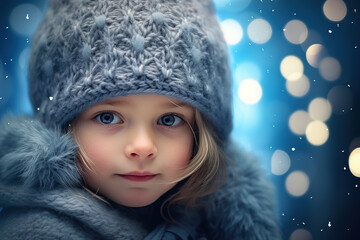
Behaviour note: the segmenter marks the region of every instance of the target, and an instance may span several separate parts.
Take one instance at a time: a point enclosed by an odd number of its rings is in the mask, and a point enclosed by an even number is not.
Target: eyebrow
[[[114,106],[119,105],[129,105],[130,103],[128,101],[122,100],[110,101],[112,100],[107,100],[107,101],[97,104],[100,105],[110,105]]]
[[[170,100],[170,101],[160,105],[160,106],[165,107],[171,108],[175,108],[180,107],[178,108],[186,107],[190,107],[189,105],[184,102],[178,102]]]

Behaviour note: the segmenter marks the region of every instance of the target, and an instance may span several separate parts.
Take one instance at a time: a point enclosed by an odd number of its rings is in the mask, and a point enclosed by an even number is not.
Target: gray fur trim
[[[38,188],[43,190],[52,189],[56,186],[73,186],[80,184],[80,176],[75,161],[75,151],[77,146],[71,136],[64,134],[58,129],[50,130],[44,127],[42,123],[34,119],[24,117],[20,118],[8,116],[1,121],[0,126],[1,131],[0,136],[0,176],[1,182],[14,184],[20,184],[32,188]]]
[[[69,135],[62,133],[58,130],[50,130],[37,120],[29,118],[6,117],[0,125],[0,191],[0,204],[5,210],[9,208],[16,209],[20,207],[40,207],[51,208],[58,212],[62,212],[86,222],[93,221],[90,229],[104,228],[104,233],[119,230],[111,224],[99,224],[99,215],[105,221],[111,214],[115,214],[111,209],[105,214],[106,204],[91,197],[89,201],[82,197],[78,197],[79,190],[84,197],[89,195],[80,188],[67,189],[62,187],[69,186],[79,186],[80,178],[74,159],[75,158],[76,144]],[[227,142],[225,151],[230,163],[227,168],[228,172],[228,179],[221,189],[212,194],[212,198],[205,210],[205,221],[206,235],[210,239],[225,239],[276,240],[281,238],[275,213],[273,189],[266,178],[265,172],[260,168],[257,160],[246,154],[231,142]],[[130,235],[132,223],[126,224],[122,225]],[[115,220],[122,216],[114,216]],[[75,194],[69,194],[73,190]],[[146,233],[142,232],[141,237]],[[47,189],[52,191],[43,191]],[[12,187],[16,184],[16,188]]]
[[[140,222],[136,221],[128,212],[123,211],[119,211],[91,195],[83,189],[79,188],[69,189],[57,189],[41,192],[24,188],[14,188],[10,186],[5,186],[0,183],[0,205],[4,207],[3,211],[0,215],[0,233],[1,239],[29,239],[33,240],[38,239],[82,239],[135,240],[143,239],[147,232]]]
[[[257,159],[241,150],[234,143],[228,142],[225,151],[230,163],[227,168],[228,174],[227,181],[221,189],[213,194],[213,198],[207,209],[207,218],[209,225],[209,236],[213,236],[213,239],[236,239],[259,240],[274,240],[281,239],[277,218],[275,214],[275,206],[274,202],[275,198],[273,194],[274,189],[266,177],[265,172],[260,168],[260,164]]]

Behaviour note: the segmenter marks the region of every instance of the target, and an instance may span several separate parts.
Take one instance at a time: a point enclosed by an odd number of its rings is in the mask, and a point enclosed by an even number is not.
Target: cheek
[[[110,144],[104,141],[96,141],[95,139],[91,138],[87,137],[89,138],[84,138],[80,139],[80,144],[84,150],[87,156],[91,161],[93,166],[95,169],[93,170],[102,170],[106,169],[110,167],[110,160],[113,154],[114,154],[111,149]]]
[[[167,164],[170,169],[178,170],[179,169],[183,169],[187,166],[190,161],[193,149],[193,141],[192,136],[177,140],[179,141],[172,143],[170,147],[168,142],[165,142],[165,148],[164,148],[168,159],[172,159],[166,163],[169,163]]]

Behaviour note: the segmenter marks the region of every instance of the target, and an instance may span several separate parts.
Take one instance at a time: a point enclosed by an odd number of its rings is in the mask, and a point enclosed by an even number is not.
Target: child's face
[[[78,142],[92,162],[92,171],[84,167],[84,179],[87,185],[95,191],[100,193],[115,202],[130,207],[139,207],[151,204],[175,185],[174,181],[181,177],[182,170],[186,167],[190,160],[193,148],[193,134],[188,122],[192,125],[194,121],[194,109],[173,98],[154,95],[132,95],[130,96],[113,98],[99,104],[94,105],[81,113],[76,121],[75,130]]]

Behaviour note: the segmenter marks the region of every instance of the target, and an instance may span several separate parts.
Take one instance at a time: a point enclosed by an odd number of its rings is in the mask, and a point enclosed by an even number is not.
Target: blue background
[[[234,98],[233,102],[234,116],[234,130],[231,136],[247,150],[252,152],[258,156],[264,169],[275,186],[278,205],[277,213],[281,226],[284,239],[311,239],[304,236],[295,238],[294,231],[305,228],[313,239],[360,239],[360,209],[359,205],[360,189],[360,180],[350,173],[348,162],[349,155],[353,149],[360,146],[360,95],[359,33],[360,27],[360,1],[345,1],[347,8],[347,16],[341,22],[332,22],[324,16],[322,8],[325,1],[297,0],[223,0],[215,1],[219,20],[233,19],[239,22],[243,29],[243,37],[239,43],[229,47],[233,77]],[[0,119],[5,114],[11,112],[15,114],[32,114],[27,92],[27,65],[32,35],[46,8],[47,0],[25,1],[0,1]],[[329,91],[336,86],[344,86],[349,90],[352,100],[340,114],[333,114],[326,123],[329,129],[330,136],[326,143],[320,146],[311,145],[304,136],[300,137],[290,132],[288,124],[289,116],[295,111],[301,109],[306,110],[311,100],[317,97],[326,98]],[[301,46],[289,43],[284,36],[283,29],[287,22],[294,19],[302,20],[309,29],[317,33],[318,41],[326,47],[329,55],[336,58],[341,64],[342,69],[340,78],[333,82],[323,80],[318,70],[307,64],[304,50]],[[280,72],[280,63],[287,55],[294,55],[303,60],[305,71],[310,81],[310,91],[303,97],[297,99],[288,93],[285,86],[286,81]],[[235,69],[244,65],[251,67],[244,69],[243,77],[256,77],[262,88],[263,94],[261,100],[256,105],[247,105],[241,102],[237,95],[237,89],[241,80],[235,77]],[[269,22],[272,28],[271,40],[263,44],[254,44],[247,34],[246,28],[253,19],[262,18]],[[285,182],[290,173],[297,170],[306,173],[310,181],[310,187],[304,195],[297,197],[291,196],[286,189]],[[279,176],[271,173],[271,158],[275,150],[284,150],[291,158],[291,166],[288,172]],[[32,4],[38,8],[24,7],[25,11],[16,12],[15,8],[23,4]],[[28,13],[29,19],[25,19]],[[250,68],[255,65],[255,69]]]

